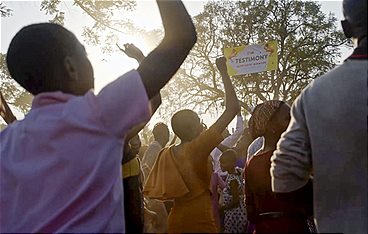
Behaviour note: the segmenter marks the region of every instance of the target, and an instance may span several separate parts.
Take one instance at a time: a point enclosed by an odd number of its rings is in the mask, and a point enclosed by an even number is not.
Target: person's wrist
[[[225,66],[224,68],[220,68],[219,70],[221,74],[227,74],[227,69]]]
[[[146,57],[142,54],[139,54],[134,58],[140,62]]]

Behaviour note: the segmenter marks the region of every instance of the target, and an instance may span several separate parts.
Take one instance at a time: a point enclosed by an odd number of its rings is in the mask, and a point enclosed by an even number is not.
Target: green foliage
[[[326,15],[322,12],[318,3],[313,1],[281,0],[248,0],[246,1],[213,1],[206,4],[202,13],[194,17],[196,27],[198,35],[198,41],[185,62],[174,78],[162,92],[164,108],[158,110],[160,115],[169,117],[174,112],[182,108],[199,108],[199,113],[218,113],[224,98],[222,83],[217,69],[214,65],[215,58],[222,55],[222,51],[224,47],[252,44],[273,40],[278,42],[279,69],[276,71],[238,76],[232,78],[239,99],[246,110],[250,112],[250,107],[261,101],[272,99],[279,99],[292,102],[309,82],[335,66],[336,60],[340,55],[340,46],[349,44],[337,27],[337,19],[333,14]],[[118,39],[123,33],[140,34],[151,41],[157,44],[163,35],[162,31],[156,30],[148,32],[138,29],[129,21],[121,17],[121,12],[134,10],[137,3],[133,0],[107,1],[75,0],[70,3],[59,0],[43,0],[39,8],[49,15],[53,16],[52,22],[63,24],[67,13],[63,10],[63,4],[80,9],[93,20],[91,25],[84,25],[83,36],[88,44],[100,46],[105,53],[110,53]],[[5,55],[1,55],[0,68],[1,81],[0,86],[6,99],[11,103],[22,102],[29,99],[29,95],[15,84],[7,72],[5,62]],[[8,16],[12,12],[0,2],[1,17]],[[26,111],[30,104],[20,108]]]
[[[82,35],[88,44],[101,46],[102,51],[106,53],[112,53],[112,48],[118,40],[117,33],[123,33],[123,30],[132,30],[133,26],[130,22],[124,19],[116,19],[115,14],[120,11],[133,11],[137,3],[133,0],[104,1],[78,0],[74,0],[72,5],[69,6],[81,9],[88,17],[93,18],[93,26],[84,26]],[[17,106],[23,113],[27,113],[30,108],[33,96],[21,87],[11,78],[6,65],[6,54],[1,54],[0,63],[0,87],[6,101],[10,104]],[[62,10],[64,5],[70,3],[59,0],[43,0],[40,5],[40,10],[46,12],[44,14],[54,16],[50,21],[64,26],[65,18],[65,11]],[[6,17],[11,16],[12,10],[8,8],[1,2],[0,7],[1,17]]]
[[[127,30],[132,28],[132,24],[128,20],[121,18],[121,14],[117,13],[135,10],[136,2],[132,0],[99,1],[93,0],[74,0],[71,7],[76,7],[80,9],[89,17],[93,20],[93,24],[91,25],[84,26],[82,35],[87,43],[94,46],[100,46],[103,52],[108,54],[113,51],[113,47],[118,40],[117,34],[124,34]],[[62,11],[62,0],[43,0],[41,3],[40,9],[49,15],[53,15],[55,17],[49,22],[57,23],[63,25],[65,17],[65,11]]]
[[[12,15],[12,10],[6,7],[4,3],[2,2],[0,2],[0,9],[1,17],[8,17]]]
[[[8,71],[6,64],[6,55],[1,53],[0,56],[0,89],[7,103],[15,106],[18,107],[21,112],[26,113],[30,110],[31,104],[33,97],[33,96],[19,85],[16,81],[12,79]]]

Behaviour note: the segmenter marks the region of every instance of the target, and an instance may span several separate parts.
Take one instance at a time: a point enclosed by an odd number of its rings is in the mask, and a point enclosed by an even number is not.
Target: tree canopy
[[[93,20],[93,24],[89,26],[83,26],[83,37],[88,44],[100,46],[103,52],[108,55],[112,50],[118,40],[117,33],[129,33],[134,28],[131,22],[123,18],[114,16],[120,11],[133,11],[136,5],[135,0],[104,1],[78,0],[73,0],[72,6],[80,9],[89,17]],[[29,111],[33,96],[21,87],[11,78],[6,65],[6,54],[0,53],[0,87],[5,99],[8,103],[18,107],[21,112],[26,113]],[[66,14],[61,5],[63,2],[60,0],[43,0],[40,4],[40,10],[51,16],[50,22],[64,25],[65,18]],[[0,7],[1,17],[10,17],[12,14],[12,9],[8,8],[4,3],[0,3]]]
[[[341,46],[349,46],[349,42],[337,28],[337,18],[332,14],[326,14],[321,11],[321,7],[317,2],[311,1],[283,0],[248,0],[246,1],[210,1],[204,7],[203,12],[194,17],[194,21],[198,35],[197,43],[181,68],[169,84],[162,90],[163,106],[159,110],[160,115],[166,119],[179,109],[184,108],[198,109],[202,113],[216,113],[221,107],[224,97],[223,89],[220,76],[214,64],[215,58],[222,55],[224,47],[230,47],[260,43],[275,39],[278,44],[278,70],[231,77],[239,99],[246,112],[250,112],[252,107],[262,101],[273,99],[285,100],[290,103],[297,97],[304,87],[314,79],[334,67],[339,56]],[[73,0],[73,6],[82,9],[85,14],[93,20],[93,24],[84,26],[82,35],[89,44],[100,46],[107,56],[112,50],[119,34],[124,33],[138,33],[158,43],[162,36],[162,31],[156,30],[147,32],[137,28],[127,19],[117,17],[121,11],[133,11],[137,3],[132,0],[108,1]],[[19,107],[25,112],[29,109],[29,96],[11,80],[5,65],[5,57],[2,53],[0,62],[1,78],[0,86],[5,98]],[[40,9],[52,17],[51,21],[63,25],[66,13],[61,8],[62,0],[42,0]],[[1,3],[0,8],[3,17],[7,17],[11,14],[11,10]]]
[[[215,58],[222,55],[224,47],[232,47],[266,42],[270,40],[276,40],[278,44],[278,70],[231,77],[242,105],[248,112],[259,102],[272,99],[280,99],[290,103],[297,97],[307,84],[336,65],[337,59],[340,55],[340,49],[342,45],[349,45],[348,41],[336,26],[337,20],[335,16],[331,14],[327,15],[322,12],[319,4],[313,1],[273,0],[267,1],[249,0],[247,1],[220,1],[210,2],[206,4],[202,13],[194,17],[196,27],[198,35],[198,41],[181,70],[167,88],[165,93],[167,101],[163,101],[164,105],[169,103],[167,108],[173,110],[184,106],[201,107],[203,112],[215,111],[221,106],[224,96],[221,80],[218,72],[214,64]]]

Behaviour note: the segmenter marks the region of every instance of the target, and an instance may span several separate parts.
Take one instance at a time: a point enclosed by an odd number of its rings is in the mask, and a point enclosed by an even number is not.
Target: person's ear
[[[344,33],[347,38],[352,38],[353,36],[353,29],[349,21],[347,20],[342,20],[341,22],[342,28]]]
[[[71,57],[70,56],[66,56],[64,59],[64,66],[66,73],[67,77],[70,81],[74,81],[78,80],[78,75],[77,68],[75,60]]]

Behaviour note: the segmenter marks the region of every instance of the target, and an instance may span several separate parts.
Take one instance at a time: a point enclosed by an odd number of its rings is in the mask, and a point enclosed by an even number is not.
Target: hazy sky
[[[45,13],[40,11],[40,1],[3,1],[5,5],[13,10],[13,16],[1,19],[1,52],[5,54],[12,38],[22,27],[32,23],[45,22],[52,18],[51,16],[46,16]],[[119,75],[137,66],[137,63],[133,60],[128,58],[120,52],[114,53],[110,56],[102,54],[99,47],[94,47],[84,43],[86,47],[89,57],[94,67],[96,82],[96,91],[100,90],[105,84],[114,79]],[[158,9],[155,1],[137,1],[137,7],[135,11],[125,14],[124,17],[131,19],[137,25],[149,29],[161,28],[161,21]],[[83,42],[81,35],[83,26],[93,24],[92,19],[75,6],[72,6],[72,1],[62,1],[61,7],[65,12],[65,27],[72,31]],[[151,48],[147,48],[142,39],[128,35],[117,35],[121,38],[121,44],[129,42],[133,42],[147,54]],[[193,16],[199,13],[203,8],[204,1],[189,1],[184,3],[187,6],[189,13]]]
[[[52,18],[52,16],[46,16],[45,13],[40,11],[40,1],[2,1],[5,5],[13,10],[13,15],[6,18],[1,18],[1,52],[5,54],[12,38],[22,27],[33,23],[44,22]],[[98,92],[102,87],[122,74],[132,69],[137,67],[137,63],[120,52],[116,52],[109,56],[102,53],[99,47],[94,47],[84,43],[90,60],[93,65],[95,74],[95,88]],[[131,19],[135,24],[148,30],[157,28],[161,28],[161,21],[158,9],[154,0],[138,0],[136,10],[121,16]],[[62,1],[61,7],[65,14],[65,27],[72,31],[83,42],[81,35],[83,26],[93,24],[92,19],[84,13],[77,7],[72,5],[72,1]],[[321,1],[322,12],[328,13],[330,12],[334,13],[338,20],[342,20],[341,1]],[[132,42],[142,49],[146,55],[152,48],[148,48],[144,43],[141,38],[128,35],[118,35],[121,39],[120,44]],[[206,1],[184,1],[189,13],[194,16],[201,12]],[[348,56],[348,51],[344,51],[341,60]]]
[[[10,41],[17,31],[24,26],[33,23],[48,21],[52,16],[46,16],[45,13],[40,11],[40,1],[3,1],[9,8],[13,9],[13,16],[6,18],[1,18],[1,52],[6,54]],[[133,60],[128,58],[120,52],[114,53],[110,56],[102,54],[100,48],[87,45],[85,44],[89,57],[94,67],[96,82],[96,91],[99,91],[105,84],[114,79],[119,75],[137,66],[137,63]],[[123,15],[132,20],[136,25],[150,29],[161,28],[161,21],[156,3],[152,0],[138,1],[136,11]],[[83,41],[82,35],[82,27],[94,23],[91,19],[78,8],[72,5],[72,1],[63,1],[61,6],[65,13],[65,26],[70,30],[75,33],[80,40]],[[339,20],[342,18],[341,7],[341,1],[321,1],[323,11],[327,13],[330,12],[334,13]],[[205,1],[195,1],[183,1],[192,17],[202,11]],[[133,42],[147,54],[149,49],[139,37],[132,37],[129,35],[117,35],[121,38],[121,43]]]

